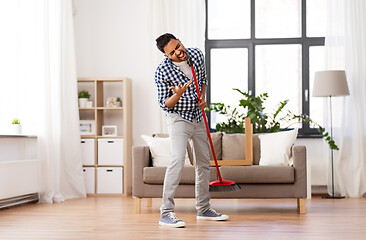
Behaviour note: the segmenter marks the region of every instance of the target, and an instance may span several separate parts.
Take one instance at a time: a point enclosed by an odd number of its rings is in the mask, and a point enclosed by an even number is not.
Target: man
[[[198,48],[185,48],[179,39],[175,38],[172,34],[166,33],[156,39],[156,43],[159,50],[164,54],[165,58],[158,67],[155,73],[155,81],[158,91],[158,99],[160,107],[166,112],[168,129],[169,135],[171,139],[171,159],[165,174],[162,205],[160,209],[161,215],[159,223],[160,225],[172,227],[184,227],[185,223],[181,220],[177,219],[174,212],[174,196],[180,181],[185,158],[188,141],[190,137],[193,141],[196,159],[195,168],[195,191],[196,199],[197,219],[212,220],[226,220],[230,217],[218,213],[210,207],[209,182],[210,178],[209,145],[208,138],[202,114],[202,110],[207,106],[205,99],[207,86],[207,81],[203,54]],[[193,64],[199,87],[201,97],[201,101],[199,101],[194,83],[192,84],[193,75],[190,68],[187,63],[188,58],[192,59]]]

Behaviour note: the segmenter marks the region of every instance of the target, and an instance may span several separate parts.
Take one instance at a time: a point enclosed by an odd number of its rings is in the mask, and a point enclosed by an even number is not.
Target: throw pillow
[[[276,165],[283,165],[287,166],[292,165],[291,158],[291,148],[295,142],[297,137],[298,130],[297,128],[289,131],[285,131],[274,133],[259,135],[260,143],[261,156],[260,158],[259,165],[267,165],[271,166]]]
[[[141,135],[142,138],[146,143],[149,147],[152,157],[152,162],[154,167],[167,167],[169,163],[171,157],[170,152],[171,147],[170,146],[170,139],[169,137],[163,138],[153,137],[145,135]],[[189,160],[188,153],[186,152],[185,162],[184,166],[191,166],[191,164]]]
[[[192,139],[189,139],[188,142],[187,148],[189,160],[191,165],[194,165],[195,159],[195,157],[193,153],[194,152],[193,149],[193,143]],[[169,136],[169,134],[165,133],[156,133],[158,134],[153,134],[153,137],[158,138],[168,138]]]
[[[211,133],[212,142],[213,144],[215,153],[217,160],[221,160],[222,158],[222,132],[213,132],[215,133]],[[213,160],[214,158],[212,153],[211,146],[210,148],[210,160]]]
[[[232,134],[223,133],[222,140],[222,160],[244,160],[245,158],[245,134],[238,133]]]

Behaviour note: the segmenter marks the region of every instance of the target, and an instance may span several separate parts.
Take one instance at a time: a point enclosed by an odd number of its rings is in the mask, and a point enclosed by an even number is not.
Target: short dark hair
[[[169,42],[172,39],[176,39],[176,38],[173,34],[169,33],[166,33],[162,35],[157,38],[156,41],[157,48],[163,53],[165,53],[164,48]]]

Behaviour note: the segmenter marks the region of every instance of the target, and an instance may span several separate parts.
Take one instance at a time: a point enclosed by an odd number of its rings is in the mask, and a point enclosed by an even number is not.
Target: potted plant
[[[232,89],[243,95],[243,98],[239,100],[239,106],[243,109],[231,108],[230,106],[223,103],[212,103],[206,111],[206,112],[213,111],[223,115],[227,116],[227,120],[216,124],[216,131],[220,131],[228,133],[245,133],[244,124],[245,118],[250,117],[253,124],[253,129],[254,133],[267,133],[285,131],[293,125],[300,123],[306,123],[316,128],[328,144],[330,149],[339,150],[338,146],[334,142],[324,128],[312,120],[308,115],[304,114],[297,115],[288,110],[285,112],[285,107],[290,100],[285,100],[280,102],[275,109],[266,113],[265,110],[264,104],[268,97],[268,93],[263,93],[256,97],[249,94],[238,89]]]
[[[87,106],[88,99],[91,97],[89,96],[91,96],[89,92],[85,90],[81,90],[83,91],[80,91],[78,95],[79,101],[79,107],[82,108],[86,108]]]
[[[12,130],[12,133],[17,134],[21,134],[22,127],[20,121],[17,119],[13,119],[12,122],[11,126]]]
[[[122,105],[122,103],[120,97],[117,97],[116,102],[116,107],[121,107]]]

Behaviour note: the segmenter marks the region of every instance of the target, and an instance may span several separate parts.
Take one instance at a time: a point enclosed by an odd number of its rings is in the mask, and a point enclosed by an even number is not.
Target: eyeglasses
[[[181,46],[181,44],[179,40],[178,43],[174,50],[167,54],[170,58],[171,57],[175,54],[176,50],[178,50]]]

